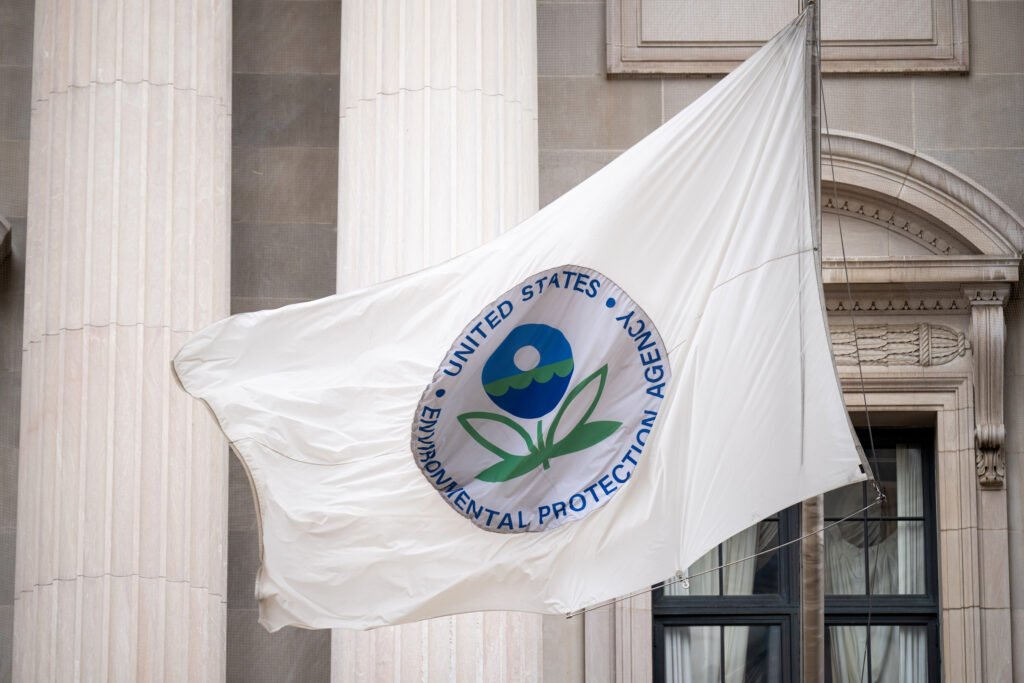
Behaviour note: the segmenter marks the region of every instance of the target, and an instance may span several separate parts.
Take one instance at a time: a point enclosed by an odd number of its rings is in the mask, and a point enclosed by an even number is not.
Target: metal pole
[[[806,683],[819,683],[824,680],[825,665],[824,584],[824,533],[817,533],[804,539],[801,544],[801,647],[802,681]],[[821,157],[819,112],[820,108],[820,36],[819,9],[814,0],[808,0],[806,7],[809,13],[807,61],[808,65],[808,124],[811,147],[811,194],[815,223],[813,232],[815,263],[820,278],[821,256]],[[801,512],[801,533],[806,534],[823,529],[823,496],[817,496],[804,501]]]

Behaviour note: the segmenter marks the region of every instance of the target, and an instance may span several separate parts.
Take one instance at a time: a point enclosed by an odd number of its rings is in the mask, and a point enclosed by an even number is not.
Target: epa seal
[[[660,410],[670,378],[669,355],[653,322],[621,288],[596,270],[564,265],[530,277],[486,307],[456,338],[418,404],[412,427],[412,453],[425,478],[456,511],[484,530],[509,533],[543,531],[584,517],[608,502],[633,477]]]

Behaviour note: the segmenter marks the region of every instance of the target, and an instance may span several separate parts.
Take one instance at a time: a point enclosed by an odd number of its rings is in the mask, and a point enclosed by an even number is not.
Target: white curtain
[[[864,538],[863,522],[837,524],[826,532],[826,593],[843,595],[862,595],[866,584],[864,554],[865,546],[869,551],[868,563],[871,569],[871,588],[873,595],[924,593],[924,522],[899,522],[894,534],[890,523],[872,523],[868,525],[868,539]],[[922,627],[872,626],[871,631],[871,655],[870,680],[874,683],[923,683],[927,675],[926,629]],[[833,680],[847,682],[867,681],[869,673],[864,661],[868,632],[865,626],[831,627],[830,633]],[[896,512],[898,517],[923,517],[924,511],[921,453],[919,449],[896,447]]]
[[[724,679],[720,659],[722,630],[719,626],[666,628],[665,635],[667,680],[685,683],[706,683],[710,681],[723,681],[727,683],[743,683],[746,675],[746,663],[749,628],[729,627],[724,646]],[[666,586],[664,594],[675,596],[719,595],[719,571],[722,575],[722,595],[752,595],[758,559],[741,560],[778,545],[777,522],[766,522],[751,527],[728,539],[722,546],[722,569],[715,569],[719,564],[717,548],[704,555],[688,569],[689,585],[678,582]]]
[[[689,626],[687,627],[670,627],[665,629],[666,659],[666,680],[681,683],[703,683],[721,681],[720,639],[721,628],[717,626]]]
[[[900,594],[921,594],[925,592],[924,522],[899,522],[897,537],[899,562],[898,586]],[[921,452],[917,449],[897,448],[897,516],[902,517],[924,517],[924,509]],[[927,675],[927,636],[925,627],[909,628],[904,627],[899,629],[899,681],[913,683],[925,680]]]

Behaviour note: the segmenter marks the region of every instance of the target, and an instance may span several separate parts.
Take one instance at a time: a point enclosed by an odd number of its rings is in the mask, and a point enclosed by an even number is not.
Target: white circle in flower
[[[536,347],[528,345],[517,350],[514,356],[514,365],[520,370],[524,372],[532,370],[538,366],[541,358],[540,353]]]

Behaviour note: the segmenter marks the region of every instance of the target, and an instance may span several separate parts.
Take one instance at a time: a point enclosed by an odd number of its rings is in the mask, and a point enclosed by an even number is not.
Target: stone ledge
[[[867,257],[848,258],[845,265],[841,259],[829,258],[823,259],[822,276],[825,286],[846,284],[846,274],[849,273],[849,284],[923,283],[983,283],[990,284],[1015,282],[1019,280],[1020,258],[1004,256],[970,255],[963,256]]]

